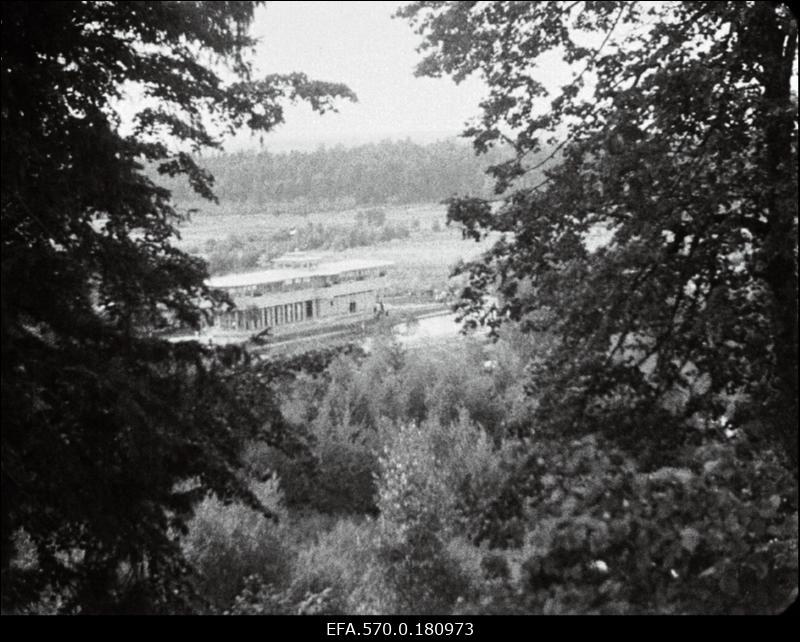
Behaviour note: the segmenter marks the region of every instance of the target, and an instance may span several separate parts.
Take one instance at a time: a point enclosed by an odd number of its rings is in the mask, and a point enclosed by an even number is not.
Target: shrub
[[[281,480],[280,484],[284,505],[289,508],[308,506],[314,489],[316,470],[316,461],[313,454],[310,450],[293,456],[288,455],[283,451],[262,441],[255,441],[248,444],[243,454],[243,462],[248,475],[253,479],[260,480],[275,475]]]
[[[379,227],[385,224],[386,220],[386,214],[385,210],[381,209],[369,209],[371,210],[366,210],[363,214],[368,224],[373,227]]]
[[[224,612],[230,615],[314,615],[325,614],[329,612],[329,597],[332,589],[326,589],[318,593],[308,593],[298,600],[292,598],[292,591],[288,589],[278,589],[274,585],[264,582],[259,575],[247,577],[242,592],[237,595],[231,608]]]
[[[291,552],[281,541],[279,527],[260,512],[239,503],[225,503],[214,496],[207,496],[196,508],[188,527],[188,532],[181,542],[185,558],[197,571],[197,589],[209,601],[213,609],[221,610],[230,606],[236,595],[242,591],[248,576],[257,575],[269,583],[281,583],[287,581]],[[286,516],[277,479],[273,478],[261,483],[253,485],[253,490],[266,509],[281,517]]]
[[[294,562],[290,595],[296,600],[309,595],[326,595],[326,613],[365,614],[387,613],[391,608],[389,589],[384,582],[383,571],[377,560],[377,528],[374,520],[368,518],[357,522],[350,519],[343,519],[328,532],[321,535],[317,541],[300,550]]]
[[[377,456],[371,446],[367,446],[359,437],[357,428],[346,425],[327,428],[315,434],[310,453],[302,457],[290,457],[277,449],[264,444],[252,445],[248,452],[248,466],[252,474],[259,477],[268,472],[275,472],[282,480],[281,485],[285,489],[286,505],[294,510],[310,509],[333,515],[375,513],[375,477],[377,470]]]
[[[458,421],[448,424],[442,424],[435,420],[428,420],[423,426],[444,475],[449,495],[454,498],[454,516],[458,532],[469,537],[477,536],[485,513],[502,491],[518,460],[519,443],[507,439],[497,448],[488,433],[469,418],[467,410],[462,408],[458,414]]]
[[[456,500],[448,485],[448,479],[435,452],[432,441],[425,428],[413,424],[399,425],[395,436],[386,447],[383,455],[380,459],[380,478],[378,502],[382,520],[392,537],[400,541],[407,540],[407,531],[420,524],[435,533],[445,532],[450,529],[453,519]]]
[[[378,466],[377,456],[370,448],[357,441],[348,441],[348,432],[352,435],[352,427],[344,427],[334,435],[324,436],[317,444],[315,450],[318,463],[310,505],[318,510],[338,514],[366,514],[375,512],[375,478]]]
[[[441,468],[429,436],[418,425],[401,425],[380,461],[381,467],[378,504],[381,512],[381,548],[379,557],[385,568],[387,582],[393,590],[396,610],[405,613],[437,613],[448,612],[459,598],[469,589],[469,579],[446,551],[445,541],[454,524],[456,499],[448,485],[447,475]]]
[[[517,603],[530,611],[546,613],[629,612],[705,613],[776,612],[786,605],[797,585],[797,495],[789,476],[770,452],[757,453],[738,436],[724,443],[710,442],[684,454],[685,467],[643,471],[629,458],[591,436],[577,441],[538,441],[528,471],[528,487],[517,484],[516,492],[526,498],[521,518],[526,528]]]

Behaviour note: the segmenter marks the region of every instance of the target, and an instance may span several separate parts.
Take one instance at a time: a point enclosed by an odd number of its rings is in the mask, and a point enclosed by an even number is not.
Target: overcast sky
[[[251,33],[261,40],[255,62],[257,70],[263,73],[302,71],[315,79],[345,83],[358,95],[359,103],[342,102],[340,113],[320,117],[303,106],[287,110],[286,123],[264,137],[264,147],[274,150],[313,148],[321,144],[355,144],[389,138],[411,138],[420,142],[458,135],[467,119],[478,114],[478,104],[484,93],[480,80],[470,79],[457,86],[448,78],[434,79],[414,77],[413,70],[421,56],[414,51],[420,40],[406,20],[391,18],[392,13],[406,2],[376,1],[340,2],[304,1],[269,2],[266,7],[258,9]],[[226,145],[228,149],[259,147],[258,140],[247,135],[241,135]]]
[[[287,108],[285,123],[263,137],[263,148],[273,151],[308,150],[323,145],[352,145],[378,141],[385,138],[400,139],[408,137],[421,143],[456,136],[464,129],[466,121],[479,115],[479,102],[487,93],[479,78],[469,78],[458,86],[449,78],[417,78],[412,72],[422,56],[415,50],[421,40],[406,20],[391,18],[397,8],[408,3],[403,1],[363,1],[275,1],[257,9],[251,34],[260,40],[254,61],[256,73],[264,74],[300,71],[314,79],[345,83],[358,95],[358,103],[341,102],[340,112],[319,116],[303,105]],[[573,71],[554,53],[541,61],[537,78],[552,90],[569,81]],[[262,148],[258,138],[243,132],[225,144],[227,150]],[[601,34],[588,34],[585,46],[598,46]],[[136,100],[121,110],[132,115]]]

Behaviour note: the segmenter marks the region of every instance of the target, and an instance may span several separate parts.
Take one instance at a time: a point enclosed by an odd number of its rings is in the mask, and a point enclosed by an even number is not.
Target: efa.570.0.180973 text
[[[327,622],[326,633],[330,636],[463,636],[467,637],[473,635],[474,629],[472,622],[416,622],[412,623],[400,622]]]

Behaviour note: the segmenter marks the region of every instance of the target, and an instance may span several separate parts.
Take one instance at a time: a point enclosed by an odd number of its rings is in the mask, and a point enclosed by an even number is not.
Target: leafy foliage
[[[357,521],[351,518],[341,519],[330,531],[321,534],[317,541],[301,549],[296,557],[290,594],[299,599],[305,596],[326,594],[326,608],[328,613],[359,613],[364,614],[385,612],[391,609],[391,593],[378,560],[378,545],[377,526],[371,518]]]
[[[797,53],[797,22],[782,3],[732,2],[627,3],[414,2],[398,12],[416,25],[426,55],[417,70],[421,75],[450,75],[457,81],[477,72],[490,88],[479,119],[466,131],[480,152],[500,142],[514,146],[514,156],[492,168],[499,192],[518,187],[496,205],[472,196],[450,200],[449,218],[463,225],[465,237],[481,238],[491,230],[504,235],[482,259],[463,267],[471,279],[458,308],[464,316],[495,326],[509,318],[559,339],[532,371],[531,387],[540,395],[539,424],[553,432],[611,430],[630,448],[669,453],[687,437],[686,416],[720,417],[735,395],[747,410],[734,419],[741,426],[754,416],[766,419],[796,468],[797,444],[797,100],[789,88]],[[550,101],[537,64],[556,52],[579,71]],[[539,169],[546,175],[537,185],[520,187],[517,179]],[[547,146],[553,150],[543,161],[531,159]],[[665,397],[686,397],[665,410]],[[486,297],[496,289],[498,300],[492,307]]]
[[[293,74],[253,79],[246,56],[254,43],[246,34],[256,5],[242,2],[132,3],[75,2],[31,4],[16,2],[2,6],[2,413],[2,573],[4,609],[21,608],[46,588],[66,596],[65,610],[87,612],[176,610],[174,585],[184,586],[187,572],[172,532],[182,532],[198,493],[213,491],[226,502],[236,496],[256,508],[260,504],[242,481],[237,454],[245,440],[258,438],[280,445],[283,426],[264,377],[249,370],[247,356],[236,350],[213,351],[197,345],[173,345],[153,337],[156,331],[179,324],[197,325],[202,313],[197,303],[222,304],[205,286],[205,264],[170,245],[182,216],[171,204],[169,191],[155,184],[142,169],[147,162],[162,176],[185,176],[198,196],[213,198],[211,176],[195,164],[188,152],[220,145],[218,136],[243,125],[263,132],[282,122],[285,101],[302,100],[324,113],[340,98],[355,98],[346,87]],[[37,565],[25,572],[12,565],[14,533],[23,528],[36,549]],[[130,92],[142,98],[143,108],[134,116],[127,135],[116,107]],[[181,481],[198,479],[198,492],[180,492]]]
[[[299,601],[294,601],[289,590],[277,590],[273,585],[266,583],[258,576],[251,576],[247,579],[245,587],[235,600],[231,608],[224,612],[228,615],[318,615],[330,613],[329,599],[332,589],[327,588],[318,593],[308,593]]]
[[[339,613],[769,613],[781,611],[797,594],[797,489],[777,454],[757,445],[746,430],[698,431],[698,441],[673,453],[674,466],[648,467],[598,434],[577,438],[539,435],[517,404],[527,401],[517,384],[527,359],[535,357],[538,342],[506,325],[498,342],[459,351],[405,351],[389,342],[367,355],[317,354],[258,365],[281,374],[272,383],[293,437],[307,449],[305,456],[284,456],[282,449],[252,441],[246,449],[247,472],[263,506],[282,517],[277,525],[240,501],[227,504],[211,497],[203,501],[181,543],[200,574],[194,584],[214,612],[258,614]],[[461,406],[454,419],[442,421],[436,409],[444,405],[438,397],[453,370],[462,372],[464,393],[480,382],[501,398],[500,408],[489,413],[480,406],[495,401],[490,395],[476,397],[470,411]],[[354,484],[347,465],[354,453],[378,467],[372,483]],[[471,415],[493,418],[508,429],[477,425]],[[53,608],[47,597],[35,607],[43,611]],[[289,370],[307,362],[308,371]]]
[[[378,503],[381,513],[382,541],[381,556],[389,567],[387,572],[399,612],[445,612],[469,584],[446,554],[444,544],[452,526],[455,497],[447,488],[447,480],[429,440],[425,439],[421,427],[411,424],[399,428],[381,460],[381,478]]]
[[[535,443],[531,465],[527,467],[528,503],[518,512],[505,512],[498,503],[490,513],[491,533],[500,535],[512,520],[522,527],[518,554],[511,557],[517,569],[515,584],[493,594],[494,608],[521,607],[529,613],[690,613],[779,612],[787,606],[796,587],[797,547],[797,494],[789,474],[774,457],[754,458],[746,437],[740,434],[724,444],[709,443],[691,450],[684,458],[689,468],[664,467],[644,474],[630,457],[592,436],[566,443],[556,440]]]
[[[274,476],[264,482],[251,484],[262,506],[269,510],[271,518],[261,512],[241,503],[225,504],[214,496],[207,496],[196,507],[181,544],[185,559],[196,572],[196,590],[208,603],[210,609],[220,612],[231,605],[236,597],[246,588],[246,578],[257,574],[263,581],[280,582],[288,575],[290,559],[286,546],[282,544],[276,522],[280,518],[282,522],[286,516],[278,480]]]

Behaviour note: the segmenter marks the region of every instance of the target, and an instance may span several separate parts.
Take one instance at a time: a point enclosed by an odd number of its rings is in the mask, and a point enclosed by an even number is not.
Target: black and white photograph
[[[758,1],[14,1],[2,3],[2,216],[2,615],[265,616],[292,624],[292,636],[516,639],[493,628],[513,620],[534,632],[533,616],[779,615],[793,612],[798,595],[798,21],[789,3]]]

